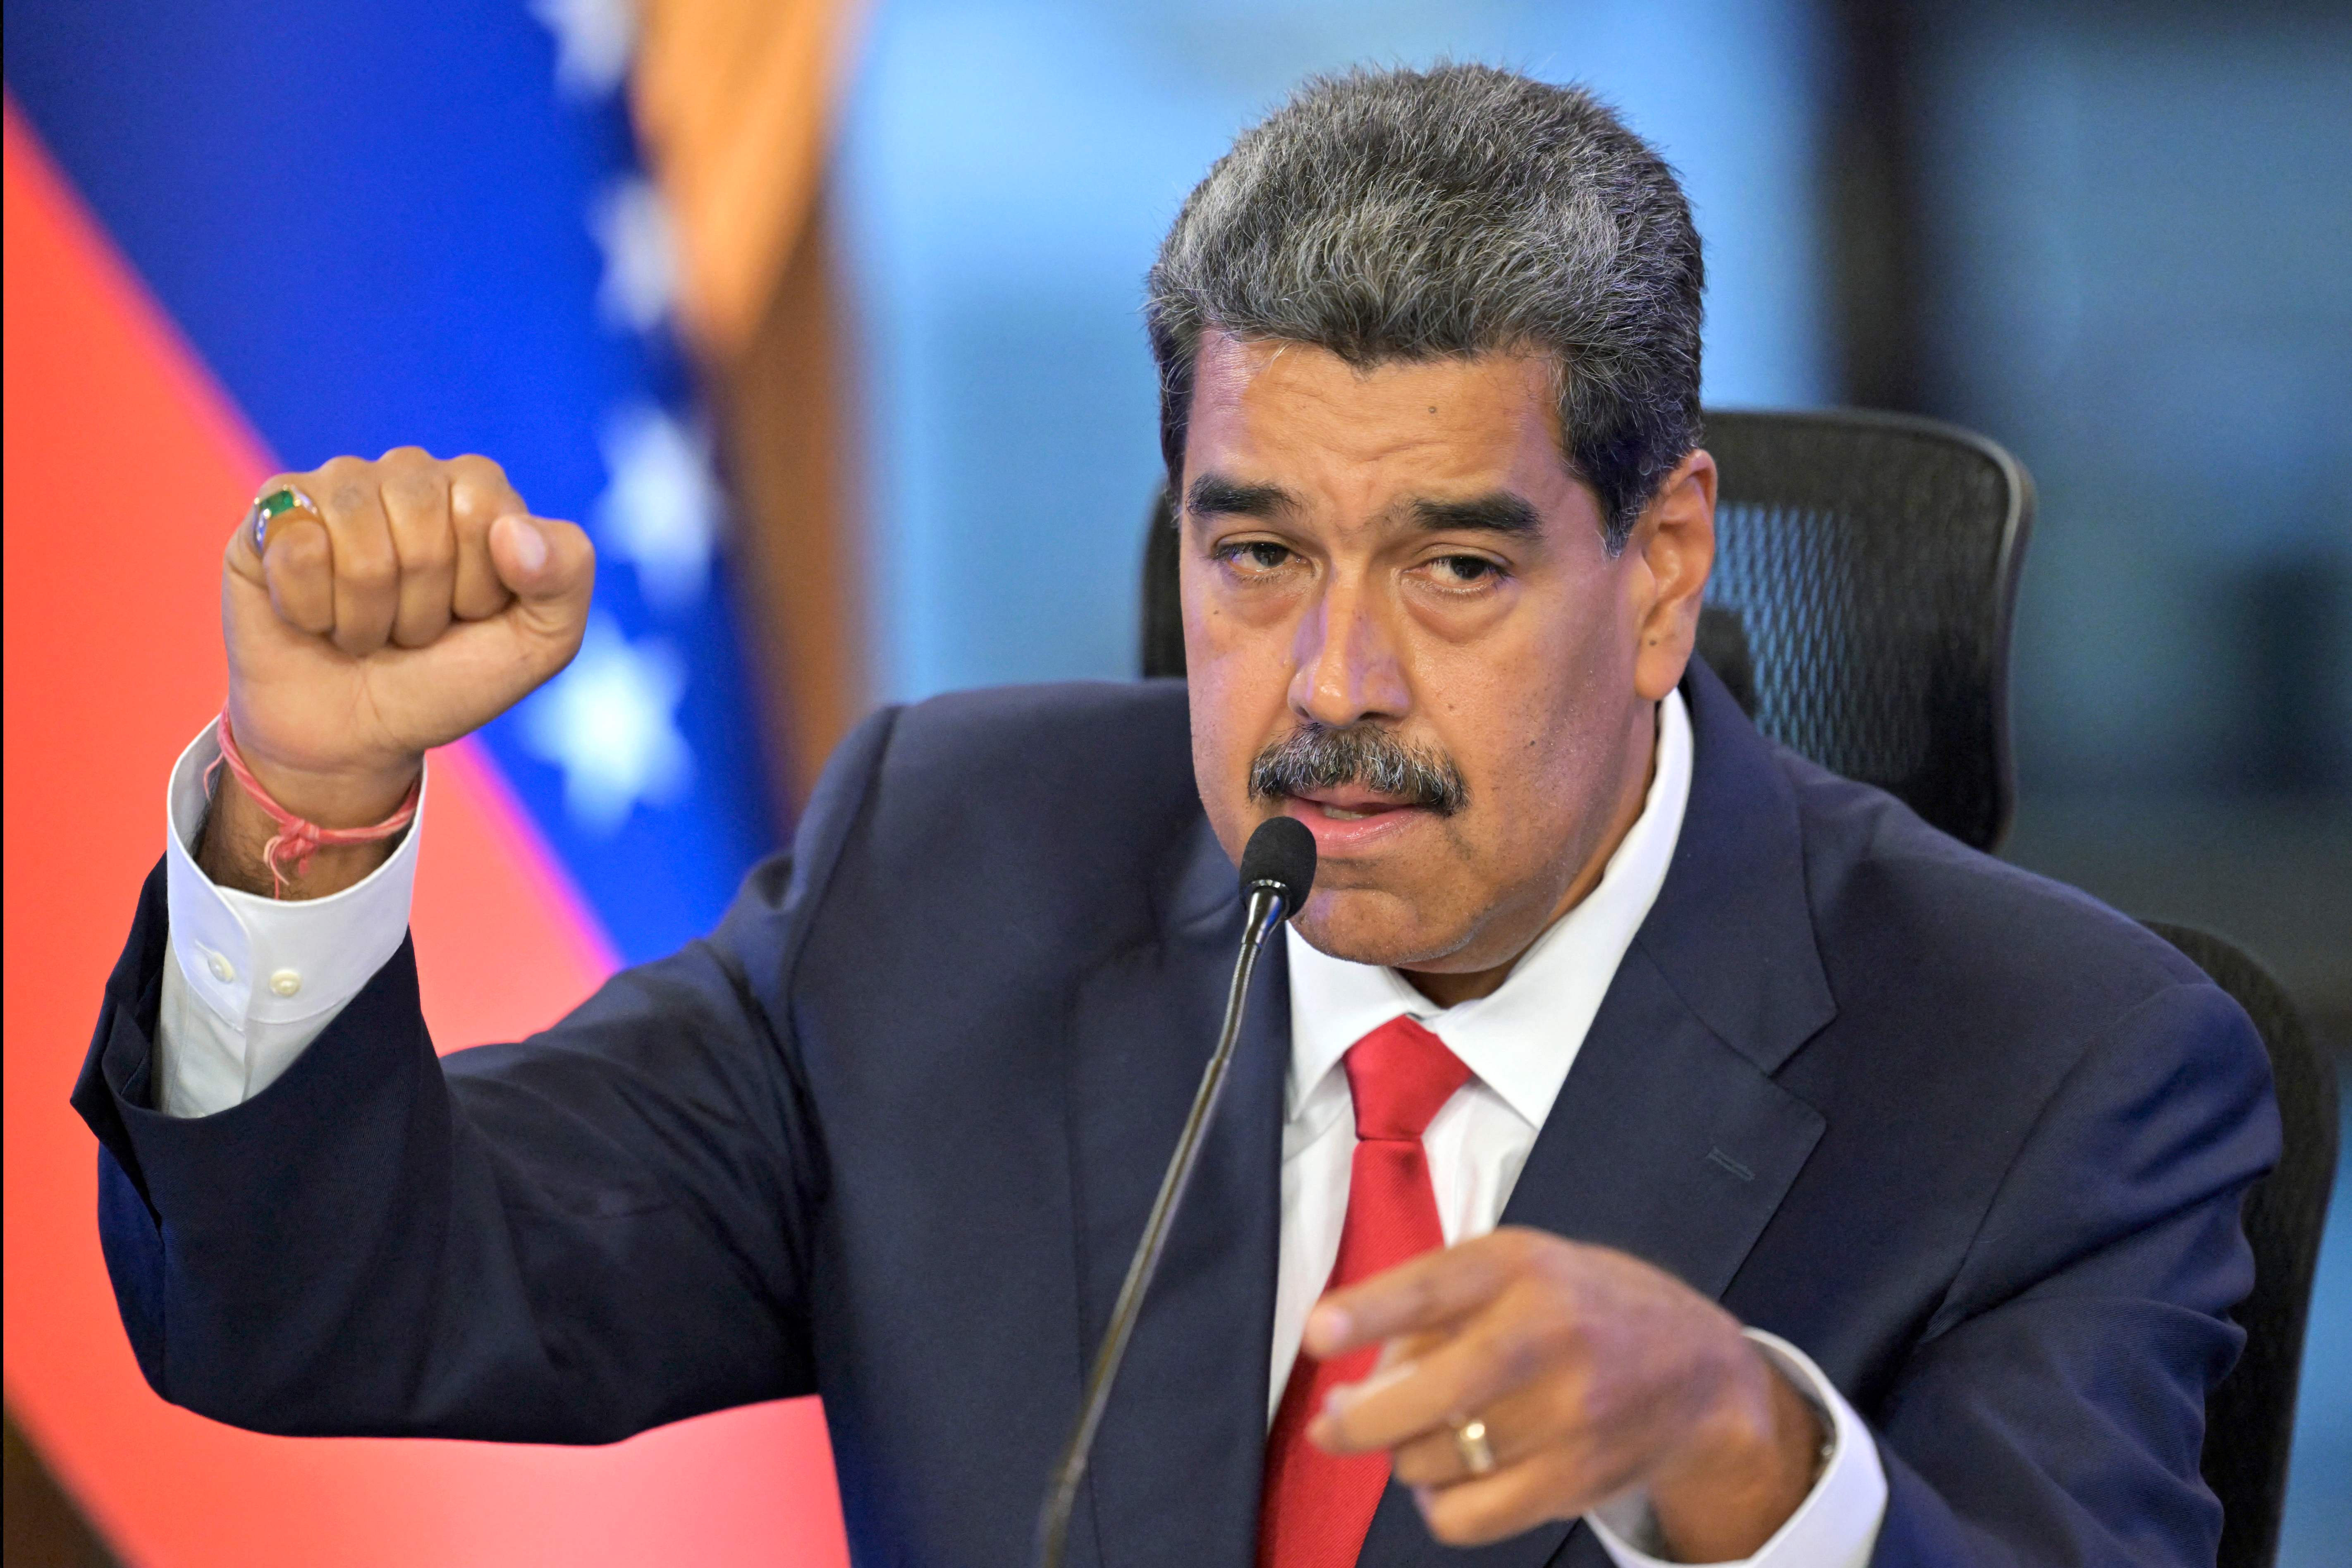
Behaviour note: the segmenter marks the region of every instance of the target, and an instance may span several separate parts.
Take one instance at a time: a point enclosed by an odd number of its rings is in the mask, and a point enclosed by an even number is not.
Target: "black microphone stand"
[[[1073,1510],[1111,1389],[1161,1255],[1171,1225],[1190,1179],[1232,1060],[1245,1007],[1247,987],[1265,939],[1283,922],[1290,899],[1305,891],[1289,879],[1263,878],[1247,885],[1246,925],[1229,989],[1221,1031],[1116,1302],[1085,1389],[1079,1419],[1056,1468],[1039,1521],[1039,1568],[1061,1568]],[[1306,841],[1307,879],[1312,877],[1313,841],[1302,826],[1291,824]],[[1292,819],[1276,817],[1264,829]]]

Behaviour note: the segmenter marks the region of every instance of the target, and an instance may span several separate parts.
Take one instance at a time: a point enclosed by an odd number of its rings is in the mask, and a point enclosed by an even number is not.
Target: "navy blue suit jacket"
[[[426,1435],[593,1444],[736,1403],[821,1393],[858,1563],[1004,1566],[1026,1560],[1041,1488],[1210,1044],[1241,922],[1234,878],[1197,804],[1181,685],[997,689],[877,714],[841,747],[786,856],[760,867],[712,937],[617,978],[543,1035],[436,1058],[404,948],[278,1082],[236,1110],[181,1121],[151,1110],[150,1077],[167,931],[158,870],[113,976],[75,1102],[102,1142],[101,1227],[124,1321],[144,1373],[165,1399],[273,1433]],[[1692,671],[1696,778],[1673,865],[1517,1183],[1504,1220],[1641,1254],[1811,1353],[1874,1427],[1892,1489],[1878,1563],[2210,1563],[2220,1519],[2198,1476],[2203,1400],[2241,1344],[2227,1314],[2252,1281],[2239,1202],[2278,1145],[2264,1053],[2244,1016],[2178,952],[2090,900],[1958,847],[1884,795],[1833,777],[1762,740],[1709,673]],[[1074,1533],[1073,1563],[1198,1568],[1251,1563],[1268,1395],[1288,1000],[1280,945],[1268,951],[1231,1086],[1109,1411]],[[1434,1545],[1392,1486],[1364,1546],[1363,1563],[1602,1564],[1597,1541],[1567,1521],[1459,1557]]]

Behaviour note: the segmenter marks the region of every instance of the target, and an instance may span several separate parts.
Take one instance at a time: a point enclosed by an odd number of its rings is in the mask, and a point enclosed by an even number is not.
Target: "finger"
[[[311,636],[331,631],[333,608],[331,553],[324,525],[314,507],[305,503],[262,519],[262,533],[255,529],[257,504],[238,521],[225,547],[224,561],[227,572],[266,593],[278,619]],[[262,498],[288,489],[301,496],[311,477],[281,473],[263,481],[255,493]]]
[[[1456,1547],[1481,1545],[1517,1535],[1552,1520],[1575,1517],[1608,1494],[1590,1495],[1549,1456],[1540,1456],[1477,1479],[1445,1487],[1414,1489],[1414,1498],[1431,1534],[1441,1542]]]
[[[1517,1264],[1520,1248],[1510,1236],[1497,1233],[1425,1255],[1323,1298],[1309,1315],[1304,1337],[1307,1352],[1323,1360],[1402,1333],[1441,1328],[1486,1304],[1507,1284]]]
[[[331,639],[346,654],[361,657],[381,648],[390,637],[398,606],[398,562],[374,465],[342,457],[318,469],[318,487],[310,491],[323,509],[333,561],[334,623]]]
[[[380,486],[398,567],[395,613],[391,636],[394,644],[410,648],[427,646],[437,638],[451,620],[457,552],[450,510],[447,470],[422,449],[412,447],[387,451],[379,462]]]
[[[582,636],[593,587],[594,551],[585,532],[572,523],[511,513],[498,520],[489,531],[490,551],[500,582],[516,598],[510,613],[524,630],[549,642],[565,644],[565,658]]]
[[[1450,1433],[1473,1415],[1489,1413],[1539,1380],[1572,1393],[1584,1387],[1586,1355],[1572,1317],[1541,1294],[1507,1294],[1439,1343],[1424,1345],[1414,1357],[1409,1374],[1336,1390],[1308,1436],[1331,1451],[1350,1453],[1398,1447],[1425,1434]]]
[[[1428,1488],[1450,1485],[1477,1477],[1462,1457],[1461,1443],[1451,1430],[1425,1434],[1398,1447],[1393,1452],[1392,1468],[1396,1480],[1409,1487]],[[1486,1428],[1497,1468],[1525,1456],[1513,1450],[1506,1458],[1507,1444],[1497,1436],[1495,1425],[1490,1422]]]
[[[1578,1421],[1572,1400],[1565,1402],[1532,1386],[1467,1414],[1480,1423],[1487,1452],[1494,1461],[1489,1475],[1545,1452],[1585,1464],[1606,1436]],[[1441,1426],[1393,1445],[1393,1466],[1397,1479],[1410,1486],[1444,1486],[1480,1478],[1464,1457],[1465,1442],[1459,1431],[1468,1421],[1451,1415]]]
[[[265,584],[263,561],[266,539],[274,539],[293,520],[318,517],[315,510],[304,504],[263,520],[264,533],[257,535],[254,524],[259,499],[239,521],[225,546],[225,563],[228,568],[257,585]],[[263,481],[255,492],[257,498],[268,497],[279,490],[290,490],[298,496],[305,493],[300,487],[307,477],[280,473]]]
[[[327,526],[314,515],[306,511],[279,517],[272,524],[261,570],[275,614],[284,622],[311,635],[325,636],[334,631],[334,581],[332,555]]]
[[[478,456],[467,454],[445,464],[450,479],[449,501],[457,552],[451,605],[454,615],[464,620],[481,620],[504,610],[511,597],[493,562],[488,539],[492,524],[501,516],[526,513],[527,508],[497,463]]]

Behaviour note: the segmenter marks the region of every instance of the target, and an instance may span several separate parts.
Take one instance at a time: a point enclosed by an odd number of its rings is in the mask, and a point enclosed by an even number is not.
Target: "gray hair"
[[[1669,165],[1591,93],[1479,65],[1443,65],[1428,71],[1361,69],[1308,80],[1287,102],[1243,135],[1187,198],[1149,275],[1146,321],[1160,378],[1162,446],[1173,489],[1180,481],[1196,359],[1203,331],[1320,345],[1358,366],[1510,351],[1541,353],[1557,363],[1564,458],[1600,500],[1608,549],[1617,552],[1664,478],[1698,444],[1703,259],[1686,201]]]

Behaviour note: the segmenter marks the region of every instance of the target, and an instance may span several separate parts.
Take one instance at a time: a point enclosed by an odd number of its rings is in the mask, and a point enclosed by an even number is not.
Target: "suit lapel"
[[[1794,798],[1760,739],[1702,665],[1685,685],[1697,745],[1691,798],[1664,887],[1618,972],[1515,1187],[1501,1220],[1628,1252],[1657,1264],[1712,1298],[1723,1295],[1824,1130],[1822,1116],[1769,1075],[1835,1011],[1811,934]],[[1392,1484],[1384,1496],[1359,1563],[1374,1568],[1428,1562],[1435,1552],[1408,1494]],[[1574,1527],[1564,1521],[1447,1561],[1489,1568],[1533,1568],[1555,1561]]]
[[[1252,1562],[1267,1405],[1271,1326],[1277,1268],[1283,1089],[1290,1047],[1286,962],[1278,940],[1263,952],[1231,1074],[1101,1426],[1073,1540],[1071,1562],[1245,1568]],[[1089,1365],[1214,1039],[1242,924],[1231,865],[1202,825],[1184,851],[1160,940],[1121,954],[1087,976],[1073,1001],[1071,1131],[1078,1220],[1081,1321]]]

